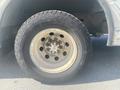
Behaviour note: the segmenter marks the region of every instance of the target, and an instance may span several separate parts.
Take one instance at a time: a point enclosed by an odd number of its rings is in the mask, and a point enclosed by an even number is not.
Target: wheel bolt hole
[[[43,51],[44,48],[42,47],[40,47],[40,51]]]
[[[66,41],[65,46],[69,47],[69,42],[68,44]]]
[[[52,32],[50,32],[49,35],[51,35],[51,36],[55,34]]]
[[[64,35],[60,34],[60,37],[63,38],[64,38]]]
[[[49,55],[45,55],[45,58],[48,59],[49,59]]]
[[[42,42],[46,40],[45,39],[44,36],[41,40]]]
[[[63,56],[66,56],[67,54],[67,52],[65,50],[63,53]]]
[[[55,61],[58,61],[59,59],[59,57],[55,57]]]

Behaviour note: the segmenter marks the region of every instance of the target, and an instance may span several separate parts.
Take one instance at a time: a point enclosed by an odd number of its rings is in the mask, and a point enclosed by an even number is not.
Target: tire
[[[25,72],[26,73],[31,77],[40,81],[43,83],[50,84],[55,84],[67,81],[73,77],[75,77],[82,67],[90,50],[90,40],[89,35],[87,29],[83,23],[74,16],[70,14],[63,11],[53,10],[47,10],[49,11],[44,11],[36,14],[31,17],[26,21],[23,24],[19,30],[16,36],[14,48],[15,48],[15,55],[18,63]],[[60,45],[63,45],[64,48],[60,49]],[[42,46],[43,44],[43,47],[38,48],[39,44]],[[59,43],[62,42],[62,44],[56,44]],[[65,50],[67,51],[65,52],[61,52]],[[55,39],[56,37],[59,37],[55,40]],[[40,40],[37,39],[41,38],[40,39]],[[48,55],[45,54],[47,53]],[[69,58],[71,57],[72,59]]]

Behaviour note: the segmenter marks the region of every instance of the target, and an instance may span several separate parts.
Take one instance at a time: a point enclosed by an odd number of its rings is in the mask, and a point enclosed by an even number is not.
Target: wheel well
[[[11,43],[11,40],[13,40],[11,46],[13,46],[13,42],[17,32],[20,27],[24,21],[34,14],[40,12],[40,11],[49,10],[60,10],[65,11],[74,15],[80,19],[87,27],[89,31],[89,33],[93,34],[100,33],[98,34],[108,33],[107,23],[104,11],[101,7],[98,1],[96,0],[14,0],[16,1],[12,0],[11,1],[7,7],[2,18],[1,26],[1,30],[2,34],[4,40],[0,40],[3,41],[7,41]],[[5,36],[7,37],[4,37]]]

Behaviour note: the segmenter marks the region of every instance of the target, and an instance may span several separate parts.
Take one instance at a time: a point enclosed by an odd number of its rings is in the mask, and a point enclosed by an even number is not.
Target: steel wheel
[[[36,35],[33,39],[30,46],[30,54],[33,62],[37,67],[45,72],[50,73],[58,73],[63,72],[70,68],[74,63],[76,59],[77,55],[77,46],[72,36],[68,33],[63,30],[56,28],[48,28],[50,29],[43,30]]]

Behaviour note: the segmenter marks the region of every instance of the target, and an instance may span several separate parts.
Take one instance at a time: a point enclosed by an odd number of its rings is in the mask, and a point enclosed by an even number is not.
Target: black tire
[[[51,84],[60,83],[67,80],[71,78],[78,73],[85,61],[87,56],[88,56],[88,52],[90,51],[90,40],[89,35],[87,29],[83,23],[78,19],[74,16],[68,13],[62,11],[54,10],[47,10],[49,11],[44,11],[36,14],[31,17],[26,21],[24,23],[19,30],[16,37],[15,44],[15,55],[19,64],[24,71],[33,78],[34,78],[41,81],[43,83]],[[76,60],[72,66],[72,67],[65,71],[60,73],[48,73],[44,72],[36,67],[33,63],[31,59],[31,57],[29,53],[29,49],[31,41],[36,34],[42,30],[48,28],[59,28],[63,29],[71,35],[75,40],[77,44],[77,48],[79,53],[78,52]],[[82,47],[82,51],[80,51],[80,46],[79,48],[80,43]],[[80,56],[80,52],[82,52],[81,58]]]

